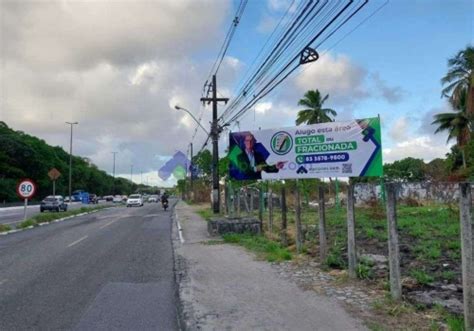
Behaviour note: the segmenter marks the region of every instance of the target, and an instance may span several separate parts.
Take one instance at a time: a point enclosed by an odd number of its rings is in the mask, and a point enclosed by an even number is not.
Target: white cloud
[[[164,160],[178,149],[185,151],[194,131],[195,124],[187,114],[173,109],[177,102],[198,116],[200,89],[212,63],[191,60],[193,54],[207,49],[223,36],[221,25],[225,20],[231,1],[211,0],[196,1],[188,0],[159,0],[161,1],[88,2],[56,1],[40,2],[26,1],[22,2],[4,1],[0,2],[3,19],[0,23],[2,42],[0,82],[1,80],[0,119],[13,128],[38,136],[53,145],[69,147],[69,129],[63,122],[74,120],[80,123],[74,129],[74,153],[89,158],[100,168],[110,172],[112,168],[112,151],[117,151],[116,174],[130,174],[130,163],[145,173],[156,171],[165,161],[155,158],[159,154]],[[228,91],[243,66],[239,59],[227,56],[221,67],[219,92]],[[203,124],[207,126],[211,111],[204,111]],[[198,130],[196,145],[204,139],[204,134]]]
[[[369,93],[365,86],[365,81],[367,74],[366,70],[351,61],[347,56],[327,53],[314,63],[310,64],[301,72],[296,76],[295,81],[296,87],[301,91],[306,91],[312,89],[318,89],[323,95],[330,94],[329,102],[336,104],[351,104],[358,100],[369,97]]]
[[[430,136],[418,136],[395,144],[395,146],[390,148],[383,148],[383,159],[384,163],[390,163],[407,157],[420,158],[427,162],[428,162],[436,158],[444,158],[446,153],[449,152],[450,145],[441,145],[434,142]]]
[[[396,120],[394,124],[391,127],[389,134],[392,139],[396,141],[401,141],[406,138],[408,129],[409,129],[409,122],[408,122],[406,117],[403,116]]]
[[[272,102],[260,102],[262,103],[257,103],[255,106],[255,111],[260,114],[264,114],[272,108]]]

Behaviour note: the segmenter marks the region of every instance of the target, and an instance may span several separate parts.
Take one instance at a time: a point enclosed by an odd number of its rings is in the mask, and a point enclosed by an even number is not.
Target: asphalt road
[[[129,208],[121,207],[109,209],[57,223],[0,237],[0,330],[101,330],[108,329],[131,330],[177,330],[177,322],[175,290],[171,241],[171,212],[162,210],[160,204],[148,204],[143,207]]]
[[[0,208],[0,224],[14,225],[14,224],[22,222],[24,219],[24,207],[14,207],[12,208]],[[38,205],[27,206],[27,217],[31,217],[35,215],[40,213],[40,206]],[[82,207],[90,207],[97,206],[94,204],[70,203],[68,206],[68,210],[78,209]],[[110,202],[101,201],[100,204],[107,204],[114,205]]]

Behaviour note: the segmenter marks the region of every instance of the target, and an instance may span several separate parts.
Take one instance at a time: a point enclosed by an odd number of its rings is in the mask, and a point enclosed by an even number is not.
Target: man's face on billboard
[[[244,142],[246,150],[250,150],[249,151],[253,150],[254,144],[254,139],[252,135],[249,135],[245,136]]]

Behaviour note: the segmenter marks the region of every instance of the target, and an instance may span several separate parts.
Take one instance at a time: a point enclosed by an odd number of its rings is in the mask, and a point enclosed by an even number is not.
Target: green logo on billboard
[[[290,152],[290,151],[293,146],[293,140],[290,134],[284,131],[280,131],[276,133],[272,136],[271,143],[271,148],[274,153],[280,155],[284,155]]]

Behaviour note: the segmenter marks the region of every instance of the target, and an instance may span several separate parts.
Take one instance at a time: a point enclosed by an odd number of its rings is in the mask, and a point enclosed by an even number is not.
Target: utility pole
[[[115,178],[115,166],[116,154],[119,152],[111,152],[113,155],[113,178]]]
[[[219,181],[218,166],[219,157],[218,156],[218,143],[219,133],[223,130],[218,124],[217,112],[217,108],[218,102],[223,102],[227,104],[228,98],[217,98],[217,90],[216,75],[213,75],[212,80],[212,98],[202,98],[200,99],[203,103],[208,102],[213,104],[213,114],[211,126],[211,130],[210,134],[213,142],[212,175],[213,188],[212,193],[212,200],[213,210],[214,214],[218,214],[220,207]]]
[[[113,156],[113,179],[112,194],[115,195],[115,166],[116,154],[119,152],[112,152]]]
[[[70,151],[69,170],[69,200],[71,203],[72,183],[72,145],[73,129],[73,125],[77,125],[79,123],[77,122],[65,122],[65,123],[70,125]]]
[[[194,171],[193,162],[193,144],[191,141],[190,146],[190,165],[191,173],[190,182],[191,198],[194,198],[193,189],[193,169]]]

